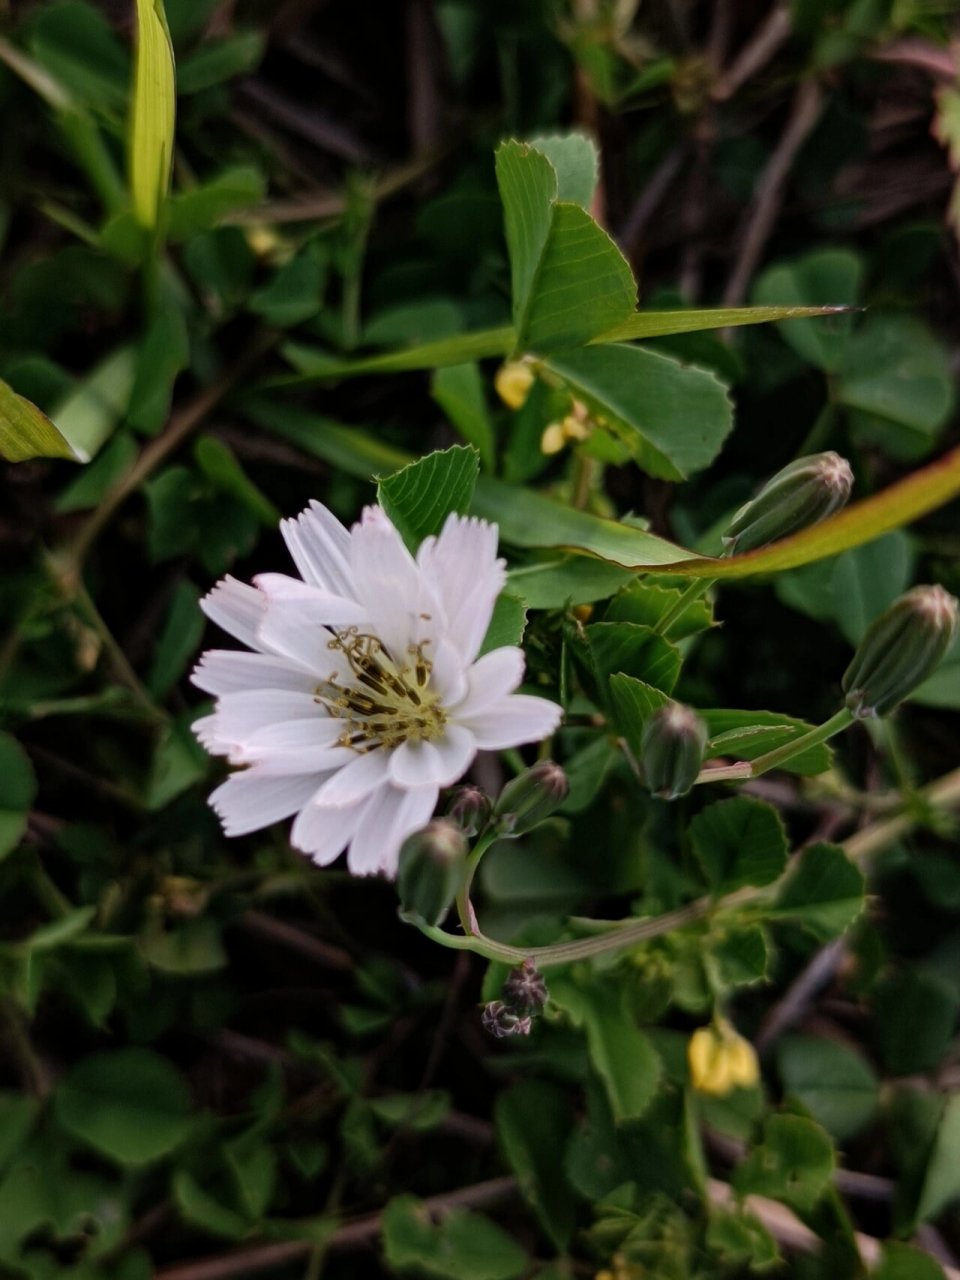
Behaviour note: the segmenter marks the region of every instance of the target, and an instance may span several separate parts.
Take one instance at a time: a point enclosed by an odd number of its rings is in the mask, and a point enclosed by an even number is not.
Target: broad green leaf
[[[320,310],[327,271],[326,259],[315,244],[309,244],[281,267],[267,285],[251,294],[248,304],[251,311],[262,316],[268,324],[281,328],[295,326],[312,317]]]
[[[933,1070],[941,1060],[954,1034],[960,1006],[960,995],[954,983],[935,973],[916,968],[909,968],[892,974],[881,982],[874,995],[874,1037],[883,1063],[890,1073],[898,1076]]]
[[[725,388],[713,373],[680,363],[669,356],[620,343],[559,353],[546,361],[546,368],[561,378],[577,399],[581,400],[614,434],[624,441],[641,467],[652,475],[673,480],[682,479],[712,462],[733,425],[732,406]]]
[[[876,1076],[866,1059],[856,1050],[832,1039],[798,1035],[785,1037],[778,1047],[778,1062],[785,1093],[798,1099],[817,1121],[840,1143],[862,1130],[872,1117],[878,1104],[878,1084]]]
[[[767,980],[770,952],[766,931],[759,925],[751,924],[725,928],[711,935],[706,944],[707,950],[706,960],[717,990],[752,984]]]
[[[18,945],[32,952],[53,950],[73,940],[85,931],[96,913],[97,907],[88,905],[75,908],[64,915],[37,929],[31,935]]]
[[[213,973],[226,967],[228,961],[218,922],[206,915],[193,919],[180,922],[168,929],[152,926],[139,941],[139,952],[151,966],[165,973],[181,976]]]
[[[557,555],[514,568],[508,572],[509,589],[523,599],[530,608],[549,609],[594,602],[608,598],[616,591],[636,580],[633,572],[591,557],[572,555]]]
[[[272,529],[277,527],[281,518],[280,512],[247,475],[231,448],[218,438],[204,435],[194,445],[194,457],[201,471],[216,489],[235,498],[251,511],[265,528]]]
[[[960,710],[960,634],[946,655],[937,671],[917,690],[910,695],[911,702],[922,705]]]
[[[880,1263],[871,1271],[871,1280],[946,1280],[944,1271],[937,1261],[920,1247],[898,1242],[884,1244]]]
[[[698,714],[706,721],[710,735],[706,757],[721,756],[750,761],[809,732],[814,726],[800,720],[772,712],[717,709],[698,709]],[[805,750],[782,765],[785,770],[805,776],[811,776],[825,771],[830,766],[831,750],[825,743]]]
[[[508,592],[502,592],[496,600],[492,617],[478,655],[478,657],[496,648],[519,645],[522,640],[526,624],[527,611],[522,600]]]
[[[116,485],[136,460],[139,451],[137,443],[131,433],[119,430],[89,464],[78,471],[74,478],[61,491],[55,503],[55,510],[60,514],[93,509],[98,505],[106,493]]]
[[[426,536],[439,533],[448,515],[455,512],[461,514],[468,510],[479,470],[478,455],[475,449],[455,445],[446,451],[434,452],[380,481],[378,491],[380,503],[411,549],[415,549]]]
[[[495,447],[494,430],[485,397],[483,381],[476,362],[467,362],[462,364],[446,366],[436,370],[431,383],[431,392],[433,397],[467,443],[477,448],[484,471],[493,470]]]
[[[769,1117],[764,1127],[762,1141],[734,1171],[732,1182],[739,1195],[757,1194],[776,1199],[802,1211],[810,1210],[827,1190],[834,1171],[835,1158],[832,1144],[826,1133],[813,1121],[797,1116],[776,1114]]]
[[[693,849],[713,892],[724,895],[746,885],[763,886],[777,879],[786,865],[787,845],[783,825],[775,809],[763,802],[744,795],[712,803],[696,815],[690,824],[689,833]]]
[[[129,58],[105,15],[98,6],[73,0],[62,0],[42,7],[37,13],[30,32],[29,47],[34,57],[76,100],[97,112],[121,112],[126,104],[129,75]]]
[[[53,457],[78,461],[75,451],[50,419],[32,402],[16,393],[7,383],[0,381],[0,457],[12,463],[38,457]]]
[[[765,271],[756,282],[753,297],[759,303],[813,304],[822,299],[853,306],[859,301],[863,279],[863,262],[859,255],[845,249],[825,249],[816,251],[794,261],[775,264]],[[780,333],[788,344],[806,361],[825,371],[835,371],[840,365],[851,330],[852,317],[848,313],[826,324],[804,319],[787,320],[780,325]]]
[[[209,759],[191,731],[188,717],[179,717],[166,728],[156,745],[144,796],[144,803],[149,811],[160,810],[188,788],[207,775]]]
[[[0,859],[10,853],[18,844],[26,828],[28,814],[36,795],[37,783],[32,764],[26,753],[13,736],[0,732]]]
[[[579,204],[560,201],[557,172],[546,155],[531,145],[512,141],[501,144],[496,153],[497,180],[504,207],[506,237],[511,262],[513,317],[518,349],[543,351],[581,344],[626,318],[636,305],[636,287],[629,267],[616,245]],[[580,183],[567,181],[564,186],[579,189]]]
[[[180,303],[172,294],[172,290],[164,290],[160,297],[137,353],[135,378],[130,392],[127,416],[130,427],[149,435],[157,435],[168,418],[176,378],[189,364],[190,352],[185,318]]]
[[[636,579],[612,598],[603,614],[604,621],[628,621],[654,627],[680,599],[681,590],[659,586],[643,579]],[[713,612],[709,603],[701,597],[690,603],[670,625],[665,634],[675,642],[713,626]]]
[[[147,229],[154,230],[158,225],[161,207],[168,191],[173,156],[176,96],[173,52],[163,7],[163,0],[136,0],[136,47],[129,133],[129,167],[132,198],[137,219]]]
[[[236,76],[252,71],[262,56],[264,41],[260,33],[255,31],[244,31],[216,40],[212,39],[206,40],[193,52],[181,60],[177,76],[177,89],[181,97],[210,88]]]
[[[120,1164],[136,1166],[158,1160],[178,1146],[188,1132],[190,1101],[186,1083],[168,1060],[145,1048],[133,1047],[86,1055],[60,1081],[53,1099],[57,1121],[73,1136]]]
[[[223,1145],[225,1161],[232,1174],[240,1203],[250,1219],[257,1222],[270,1206],[276,1185],[277,1163],[276,1153],[271,1145],[248,1133]]]
[[[530,1080],[519,1083],[497,1097],[495,1115],[500,1145],[517,1179],[521,1192],[532,1206],[556,1248],[561,1251],[568,1245],[575,1226],[574,1194],[564,1172],[564,1155],[573,1119],[568,1101],[562,1089],[547,1082]]]
[[[127,411],[135,379],[137,358],[134,347],[121,347],[102,360],[53,410],[52,415],[57,427],[80,461],[87,462],[93,458],[123,419]]]
[[[599,157],[595,143],[587,135],[576,133],[563,135],[544,135],[529,139],[527,145],[537,152],[547,157],[554,169],[557,179],[557,199],[571,202],[588,211],[594,195],[599,175]]]
[[[199,592],[192,582],[182,580],[177,583],[172,594],[164,623],[158,639],[146,684],[151,694],[158,699],[164,697],[179,679],[188,663],[198,651],[205,624],[204,618],[199,606]]]
[[[581,984],[565,978],[551,980],[551,1001],[566,1012],[573,1022],[585,1030],[591,1063],[604,1086],[614,1119],[618,1123],[639,1118],[649,1107],[658,1085],[662,1069],[660,1059],[647,1035],[636,1025],[626,988],[600,977]]]
[[[403,1271],[410,1270],[438,1280],[511,1280],[527,1270],[529,1261],[525,1252],[512,1237],[485,1216],[462,1209],[446,1211],[436,1223],[421,1206],[422,1202],[412,1195],[401,1195],[390,1200],[382,1214],[384,1254],[390,1267]]]
[[[679,676],[681,661],[679,652],[674,645],[648,627],[628,622],[603,622],[588,625],[584,631],[594,672],[602,696],[606,699],[609,678],[621,674],[645,682],[667,695],[671,693]]]
[[[769,913],[770,918],[796,918],[820,939],[825,940],[844,932],[860,913],[864,902],[864,876],[839,845],[818,843],[807,847],[794,857],[787,876]]]
[[[954,1093],[946,1101],[937,1131],[933,1149],[927,1163],[915,1217],[921,1222],[933,1219],[940,1215],[945,1208],[960,1196],[960,1096]]]
[[[179,1212],[185,1221],[211,1235],[231,1240],[239,1240],[249,1231],[248,1219],[235,1209],[224,1204],[214,1196],[186,1169],[178,1169],[173,1178],[173,1198]]]
[[[670,701],[667,694],[640,679],[625,674],[613,674],[609,682],[610,699],[614,719],[617,727],[624,736],[636,760],[642,753],[642,737],[644,725],[651,714]]]
[[[239,165],[226,170],[209,180],[187,191],[178,192],[170,197],[168,235],[173,242],[185,241],[200,232],[214,228],[235,212],[258,204],[263,200],[266,190],[265,178],[260,170],[248,165]]]

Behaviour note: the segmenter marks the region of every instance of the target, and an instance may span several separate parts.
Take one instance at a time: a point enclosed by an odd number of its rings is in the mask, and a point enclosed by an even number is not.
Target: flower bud
[[[496,391],[500,398],[510,409],[517,410],[524,405],[535,380],[535,374],[531,366],[526,360],[505,362],[496,373],[494,383]]]
[[[765,545],[821,521],[844,506],[849,498],[853,484],[853,473],[847,461],[833,451],[800,458],[782,469],[763,486],[757,496],[736,512],[723,539],[729,553],[743,553]]]
[[[553,761],[546,760],[539,763],[509,782],[502,790],[495,804],[494,811],[500,833],[505,836],[514,837],[524,834],[551,815],[565,799],[569,791],[568,779],[563,769]]]
[[[486,1031],[498,1039],[516,1035],[529,1035],[532,1027],[532,1017],[522,1015],[501,1001],[493,1001],[485,1006],[481,1015],[481,1023]]]
[[[646,721],[641,740],[641,760],[647,787],[656,795],[664,799],[672,800],[690,791],[700,770],[708,738],[708,730],[704,721],[690,708],[682,704],[671,702],[658,709]]]
[[[541,1013],[548,1000],[548,990],[545,980],[532,961],[528,959],[512,970],[503,984],[502,993],[504,1002],[518,1013],[531,1015]]]
[[[464,785],[455,789],[451,796],[446,815],[467,837],[474,837],[488,824],[492,811],[491,800],[478,786]]]
[[[692,1086],[699,1092],[715,1096],[724,1096],[738,1087],[751,1087],[759,1081],[759,1065],[754,1047],[724,1019],[718,1019],[713,1025],[696,1029],[688,1044],[688,1065]]]
[[[467,844],[463,832],[452,822],[440,819],[432,821],[405,841],[399,855],[397,886],[402,917],[412,923],[434,926],[441,923],[463,883],[466,865]]]
[[[846,707],[859,719],[887,715],[934,671],[951,645],[958,629],[958,601],[939,585],[916,587],[904,594],[870,625],[842,679]]]

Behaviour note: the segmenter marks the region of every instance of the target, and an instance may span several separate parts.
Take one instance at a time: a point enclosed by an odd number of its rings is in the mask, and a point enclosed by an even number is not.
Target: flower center
[[[316,696],[333,717],[344,720],[344,731],[337,743],[361,753],[380,747],[393,748],[406,741],[436,741],[444,735],[447,717],[438,692],[428,689],[432,665],[424,655],[425,644],[410,647],[407,652],[408,662],[401,666],[394,661],[376,637],[349,627],[335,633],[327,647],[343,653],[356,679],[353,684],[343,688],[335,675],[317,689]]]

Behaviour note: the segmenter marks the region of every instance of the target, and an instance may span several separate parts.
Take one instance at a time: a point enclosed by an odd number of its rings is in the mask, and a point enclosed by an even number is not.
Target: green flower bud
[[[844,506],[849,498],[853,483],[853,474],[847,461],[833,451],[800,458],[781,470],[763,486],[757,496],[736,512],[723,539],[729,553],[743,553],[768,544],[821,521]]]
[[[495,804],[494,811],[500,833],[505,836],[514,837],[524,834],[550,816],[565,799],[569,791],[568,779],[563,769],[553,761],[542,761],[515,778],[504,787]]]
[[[708,738],[707,724],[690,708],[680,703],[671,702],[658,709],[648,719],[644,727],[641,740],[641,762],[647,786],[654,794],[664,799],[673,800],[691,791],[700,770]]]
[[[467,843],[462,831],[452,822],[441,819],[432,821],[405,841],[400,851],[397,882],[401,916],[411,923],[435,926],[441,923],[464,882],[466,865]]]
[[[490,799],[486,793],[476,786],[465,785],[456,788],[452,794],[447,809],[447,818],[456,824],[466,836],[473,837],[486,827],[491,815],[492,807]]]
[[[858,718],[885,716],[932,674],[953,642],[958,626],[958,601],[939,585],[916,587],[904,594],[870,625],[842,679],[846,707]]]

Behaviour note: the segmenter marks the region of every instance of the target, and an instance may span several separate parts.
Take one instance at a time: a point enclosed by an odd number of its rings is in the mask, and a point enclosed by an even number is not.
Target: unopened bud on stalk
[[[699,1092],[715,1096],[724,1096],[738,1087],[752,1087],[759,1080],[759,1067],[754,1047],[724,1019],[719,1019],[712,1026],[698,1028],[692,1035],[688,1045],[688,1065],[692,1086]]]
[[[504,1002],[511,1008],[519,1013],[532,1015],[541,1013],[548,1000],[548,990],[545,980],[532,961],[528,959],[511,971],[503,985],[502,994]]]
[[[822,521],[845,505],[851,493],[854,477],[848,462],[835,452],[830,451],[801,458],[788,465],[769,480],[755,497],[736,512],[723,539],[729,553],[750,551]]]
[[[658,709],[646,721],[641,740],[641,762],[647,787],[656,795],[668,801],[688,793],[692,788],[700,770],[708,738],[707,724],[690,708],[680,703],[671,702]]]
[[[519,1035],[529,1035],[532,1027],[532,1017],[522,1015],[501,1001],[493,1001],[485,1006],[481,1015],[481,1023],[486,1031],[498,1039]]]
[[[465,785],[455,788],[451,796],[446,815],[467,837],[474,837],[488,824],[492,811],[491,801],[486,793],[476,786]]]
[[[842,679],[846,707],[859,719],[887,715],[934,671],[952,644],[958,628],[958,601],[939,585],[916,587],[904,594],[870,625]]]
[[[523,835],[550,816],[565,799],[569,791],[569,783],[563,768],[550,760],[540,762],[511,781],[503,788],[495,804],[494,811],[500,833],[505,836],[513,837]]]
[[[502,401],[511,409],[518,410],[524,405],[535,380],[535,374],[530,364],[523,360],[505,362],[496,373],[494,381],[496,391]]]
[[[467,845],[463,832],[451,821],[440,819],[431,822],[406,840],[400,851],[397,881],[401,915],[412,923],[435,926],[441,923],[464,881],[466,865]]]

